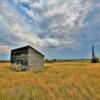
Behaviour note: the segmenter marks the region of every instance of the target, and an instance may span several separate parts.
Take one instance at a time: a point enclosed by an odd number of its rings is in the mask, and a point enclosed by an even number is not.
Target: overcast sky
[[[10,59],[10,50],[19,47],[27,45],[30,45],[44,54],[46,58],[63,58],[67,59],[76,58],[89,58],[91,55],[91,46],[94,45],[95,47],[96,54],[99,58],[100,56],[100,0],[0,0],[0,59]]]

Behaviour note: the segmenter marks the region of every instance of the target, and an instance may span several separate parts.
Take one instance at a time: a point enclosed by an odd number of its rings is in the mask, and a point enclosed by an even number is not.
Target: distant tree
[[[54,63],[56,60],[57,59],[53,59]]]

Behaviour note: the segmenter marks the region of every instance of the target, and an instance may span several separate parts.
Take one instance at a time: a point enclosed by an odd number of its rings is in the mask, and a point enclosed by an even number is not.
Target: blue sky
[[[10,53],[11,49],[12,49],[27,45],[30,45],[44,54],[46,58],[59,58],[68,59],[83,58],[87,58],[91,57],[91,46],[94,45],[95,47],[96,54],[99,58],[100,56],[100,0],[0,0],[0,59],[10,59]]]

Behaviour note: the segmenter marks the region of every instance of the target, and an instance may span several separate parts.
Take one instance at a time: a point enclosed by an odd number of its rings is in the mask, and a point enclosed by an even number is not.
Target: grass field
[[[100,64],[92,64],[88,61],[65,61],[61,62],[57,62],[49,63],[45,63],[45,67],[39,72],[34,72],[30,71],[24,72],[18,72],[15,70],[11,68],[9,63],[1,63],[0,66],[0,100],[100,100]]]

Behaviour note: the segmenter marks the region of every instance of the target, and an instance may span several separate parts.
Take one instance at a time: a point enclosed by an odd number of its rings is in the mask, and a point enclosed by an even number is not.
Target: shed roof
[[[10,50],[13,52],[18,50],[22,50],[30,48],[39,54],[44,57],[44,55],[32,47],[28,45],[28,46],[21,47],[16,49]]]

